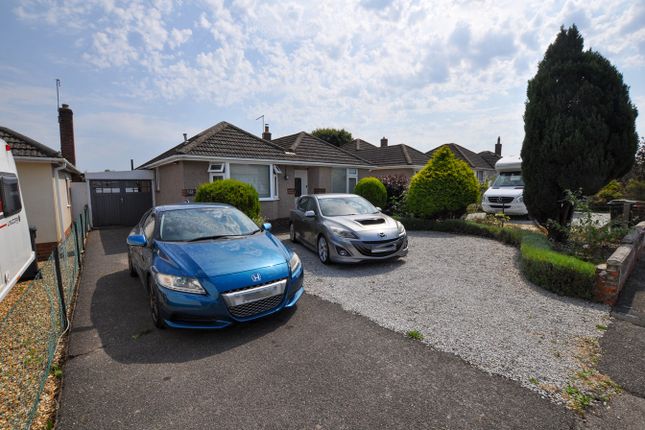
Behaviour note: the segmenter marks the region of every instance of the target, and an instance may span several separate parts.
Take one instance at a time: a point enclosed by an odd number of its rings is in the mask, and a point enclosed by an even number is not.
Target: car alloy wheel
[[[290,232],[290,238],[291,242],[296,243],[297,243],[297,241],[295,233],[295,228],[293,223],[290,223],[289,234]]]
[[[329,262],[329,249],[327,241],[325,237],[321,235],[318,240],[318,254],[320,261],[324,264],[328,264]]]
[[[149,281],[148,293],[149,297],[149,304],[151,316],[153,323],[156,327],[161,329],[165,328],[165,322],[161,319],[159,311],[159,301],[154,282],[152,275]]]

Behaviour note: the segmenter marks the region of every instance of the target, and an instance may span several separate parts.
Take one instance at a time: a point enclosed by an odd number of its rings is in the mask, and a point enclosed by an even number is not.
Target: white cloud
[[[14,11],[23,22],[44,23],[72,33],[76,31],[85,43],[78,42],[84,60],[97,68],[113,71],[117,79],[135,98],[175,101],[195,100],[221,107],[234,107],[252,116],[263,112],[286,132],[326,125],[341,125],[367,137],[397,132],[410,143],[430,146],[443,140],[469,139],[474,142],[487,125],[508,131],[514,140],[521,142],[524,89],[545,49],[554,39],[561,25],[578,24],[589,46],[608,56],[620,68],[645,66],[645,7],[628,1],[580,0],[563,2],[556,0],[519,2],[507,0],[416,2],[412,0],[364,0],[359,2],[206,0],[200,2],[89,0],[25,0]],[[441,117],[441,126],[434,124],[433,117]],[[423,119],[433,127],[418,125]],[[130,78],[134,70],[140,78]]]

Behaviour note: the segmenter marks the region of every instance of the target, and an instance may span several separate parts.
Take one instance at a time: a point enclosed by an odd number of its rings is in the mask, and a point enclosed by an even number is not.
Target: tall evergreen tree
[[[573,210],[564,200],[565,190],[581,190],[586,195],[592,195],[611,180],[625,175],[631,169],[638,143],[638,138],[635,128],[636,109],[630,100],[628,88],[623,82],[622,76],[610,62],[597,52],[590,50],[583,51],[583,39],[575,25],[566,30],[562,27],[554,42],[548,48],[535,76],[528,84],[526,107],[524,116],[525,134],[521,153],[523,177],[525,182],[524,199],[530,214],[543,224],[551,219],[563,224],[569,224]]]

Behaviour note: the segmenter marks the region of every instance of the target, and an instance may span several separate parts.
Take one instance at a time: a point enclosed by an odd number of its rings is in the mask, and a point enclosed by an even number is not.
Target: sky
[[[132,158],[137,166],[182,141],[182,133],[193,135],[223,120],[259,135],[262,130],[261,114],[270,126],[273,138],[321,127],[345,128],[355,136],[378,145],[384,135],[391,144],[406,143],[424,152],[451,141],[475,151],[492,150],[499,135],[506,155],[519,154],[523,137],[523,117],[527,81],[537,72],[537,65],[562,26],[577,25],[585,40],[585,46],[601,53],[617,67],[630,89],[631,99],[641,113],[636,122],[639,135],[645,135],[645,1],[584,0],[580,1],[477,1],[347,0],[343,1],[167,0],[3,0],[0,4],[0,124],[59,149],[55,79],[61,79],[61,103],[68,103],[74,112],[77,164],[82,171],[128,170]]]

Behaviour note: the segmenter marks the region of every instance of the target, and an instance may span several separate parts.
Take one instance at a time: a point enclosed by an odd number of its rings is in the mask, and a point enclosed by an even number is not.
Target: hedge
[[[595,267],[592,263],[586,262],[575,257],[560,253],[553,250],[548,240],[544,235],[519,229],[498,227],[460,220],[451,220],[437,221],[408,218],[399,219],[408,230],[428,230],[480,236],[497,240],[520,248],[520,260],[522,273],[531,282],[555,293],[561,295],[591,299],[595,278]]]
[[[231,205],[242,211],[249,217],[254,220],[258,218],[260,213],[260,209],[259,196],[255,188],[249,184],[233,179],[225,179],[209,183],[205,183],[198,186],[195,197],[195,202],[207,202],[226,203]]]

